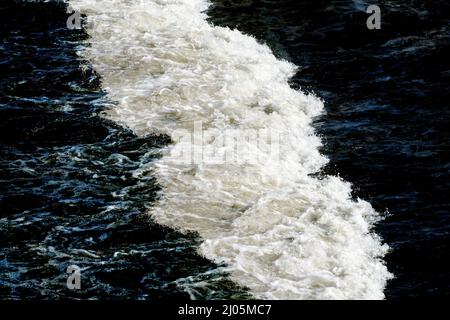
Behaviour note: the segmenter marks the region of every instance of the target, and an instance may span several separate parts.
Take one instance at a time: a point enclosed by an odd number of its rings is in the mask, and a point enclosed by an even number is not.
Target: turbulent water
[[[182,128],[194,135],[190,141],[175,142],[149,170],[154,170],[158,183],[162,186],[161,197],[148,213],[158,222],[180,230],[196,231],[202,239],[200,254],[218,263],[224,263],[234,282],[249,288],[257,298],[306,299],[383,298],[383,289],[390,274],[380,260],[386,251],[376,236],[370,233],[370,226],[377,218],[377,213],[364,201],[350,200],[350,186],[336,177],[313,177],[327,161],[319,153],[320,142],[311,125],[312,119],[322,112],[323,104],[315,97],[290,88],[288,81],[295,73],[295,67],[288,62],[276,59],[268,47],[257,43],[255,39],[238,31],[210,25],[203,11],[207,9],[206,1],[71,1],[73,6],[88,16],[89,47],[81,55],[91,62],[102,78],[102,84],[112,101],[118,104],[108,109],[108,118],[125,125],[141,136],[157,132],[169,134],[176,141],[173,133]],[[215,138],[203,140],[203,151],[208,154],[224,152],[230,146],[216,142],[229,129],[236,131],[237,136],[243,136],[246,129],[267,129],[281,137],[290,137],[278,143],[290,146],[282,149],[279,159],[271,159],[270,149],[248,142],[245,146],[246,160],[238,163],[209,163],[206,156],[184,162],[180,155],[191,151],[197,134]],[[202,132],[193,132],[194,121],[201,121]]]
[[[214,1],[208,13],[214,23],[239,29],[269,44],[277,55],[298,65],[300,69],[291,81],[293,86],[313,91],[324,100],[327,113],[314,123],[324,142],[322,150],[330,160],[324,171],[330,174],[338,174],[353,184],[354,195],[369,201],[378,212],[387,212],[386,219],[377,224],[376,230],[389,245],[391,249],[385,259],[389,270],[395,275],[384,291],[388,300],[408,297],[448,297],[450,284],[449,264],[450,248],[450,205],[448,195],[450,184],[450,104],[450,3],[446,1],[378,1],[381,11],[381,30],[369,31],[365,25],[369,15],[364,12],[371,1],[334,1],[260,0],[244,1]]]
[[[134,172],[159,157],[159,149],[170,141],[167,136],[150,135],[140,139],[130,131],[107,120],[98,114],[110,103],[100,87],[99,77],[92,69],[89,62],[80,59],[76,53],[87,45],[87,35],[81,30],[68,30],[66,26],[67,13],[65,4],[57,1],[47,2],[9,1],[0,3],[2,15],[1,85],[0,150],[1,154],[0,209],[0,297],[4,299],[61,299],[86,298],[125,299],[195,298],[245,298],[249,295],[234,284],[222,272],[212,272],[218,267],[197,254],[198,238],[193,233],[183,234],[156,224],[145,214],[146,208],[155,200],[159,186],[151,175],[136,177]],[[66,267],[76,265],[81,268],[82,290],[68,290],[66,286]]]
[[[426,144],[426,136],[412,156],[424,159],[437,155],[443,167],[408,162],[409,132],[384,126],[405,124],[399,105],[412,101],[416,112],[430,99],[437,107],[446,105],[448,72],[443,58],[448,47],[448,20],[438,14],[433,23],[417,24],[412,17],[428,17],[429,8],[413,9],[404,19],[405,25],[416,25],[427,34],[407,35],[407,28],[376,32],[372,38],[367,36],[363,1],[319,1],[315,4],[295,1],[247,1],[243,2],[190,0],[71,0],[68,4],[82,13],[84,30],[67,30],[65,23],[68,16],[64,2],[12,1],[0,7],[7,18],[2,21],[2,105],[0,245],[0,296],[8,298],[162,298],[383,299],[389,279],[388,293],[396,297],[419,295],[421,286],[429,292],[447,282],[429,283],[424,272],[411,276],[406,243],[423,251],[418,240],[403,238],[411,224],[430,229],[430,238],[438,244],[437,256],[444,256],[446,228],[433,228],[406,214],[394,216],[399,207],[413,212],[422,198],[391,153],[404,154],[405,171],[419,167],[429,177],[445,178],[445,131],[440,130],[443,143]],[[71,291],[65,288],[65,268],[73,263],[82,267],[83,291]],[[423,79],[409,70],[416,61],[404,62],[405,56],[419,59],[428,72],[441,72],[439,77]],[[433,193],[436,211],[445,222],[445,202],[439,192],[446,187],[445,181]],[[442,111],[427,134],[431,137],[448,115]],[[391,19],[400,6],[387,1]],[[439,63],[442,70],[434,71],[427,61]],[[394,248],[386,265],[384,261],[389,245]],[[384,222],[380,219],[387,206],[390,214]],[[408,86],[394,88],[391,84],[407,82]],[[376,210],[355,193],[376,204]],[[426,53],[439,51],[428,61]],[[385,19],[382,26],[391,26],[392,20]],[[356,185],[357,189],[341,178],[340,174]],[[378,234],[389,239],[385,245]],[[422,61],[415,52],[422,50]]]

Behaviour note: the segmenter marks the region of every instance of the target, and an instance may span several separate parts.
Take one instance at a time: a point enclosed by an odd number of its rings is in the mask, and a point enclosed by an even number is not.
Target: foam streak
[[[311,126],[313,118],[323,113],[323,105],[319,98],[291,89],[287,81],[297,70],[290,62],[277,60],[269,48],[239,31],[210,25],[206,21],[204,11],[209,4],[201,0],[102,0],[72,0],[71,5],[89,17],[90,46],[79,53],[90,60],[103,80],[103,87],[117,104],[111,107],[106,116],[130,128],[142,136],[156,131],[174,135],[177,130],[193,131],[194,121],[202,121],[202,136],[218,136],[230,128],[236,131],[267,129],[281,138],[280,158],[275,159],[265,150],[250,143],[248,150],[259,149],[254,154],[268,153],[266,157],[254,156],[248,151],[246,163],[208,163],[202,160],[189,163],[180,160],[179,155],[190,148],[197,140],[174,144],[164,151],[164,155],[152,168],[162,187],[161,199],[149,212],[158,222],[181,230],[197,231],[204,241],[199,249],[201,254],[216,262],[225,264],[234,281],[248,288],[258,298],[283,299],[382,299],[384,287],[390,275],[382,261],[387,249],[370,229],[379,216],[366,201],[350,199],[351,185],[336,177],[317,178],[310,175],[321,170],[327,159],[318,152],[321,142]],[[217,148],[213,139],[206,143],[202,140],[203,148]]]

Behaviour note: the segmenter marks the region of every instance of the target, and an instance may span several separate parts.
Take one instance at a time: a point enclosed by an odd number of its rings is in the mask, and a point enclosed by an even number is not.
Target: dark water
[[[209,12],[213,23],[238,29],[254,36],[270,46],[278,56],[299,65],[300,70],[292,82],[295,87],[314,92],[324,99],[327,114],[317,121],[316,126],[326,145],[322,151],[332,160],[325,172],[339,175],[354,184],[355,195],[369,201],[379,212],[388,212],[387,218],[377,227],[377,231],[393,250],[386,258],[388,269],[397,277],[390,282],[385,292],[388,299],[411,297],[441,297],[450,295],[450,203],[449,199],[450,181],[450,3],[446,1],[290,1],[286,0],[276,1],[263,0],[235,1],[217,0]],[[377,4],[381,7],[382,30],[370,30],[365,26],[368,15],[364,12],[369,4]]]
[[[155,224],[143,213],[155,200],[158,187],[152,176],[133,177],[133,171],[158,157],[158,148],[170,142],[165,136],[150,136],[143,139],[122,128],[98,116],[107,102],[100,88],[100,80],[86,61],[80,61],[76,53],[87,37],[83,31],[69,31],[66,27],[66,6],[59,2],[34,3],[22,1],[1,1],[0,102],[0,299],[45,299],[68,298],[129,299],[190,298],[184,288],[191,288],[190,293],[197,298],[247,298],[248,294],[229,281],[225,275],[218,272],[210,273],[218,267],[195,253],[199,240],[194,234],[182,234]],[[82,268],[82,290],[67,290],[65,268],[74,264]],[[198,282],[207,282],[207,287],[195,287]]]
[[[158,148],[170,142],[166,136],[138,138],[129,131],[103,119],[99,114],[109,103],[100,88],[101,81],[86,61],[80,61],[76,54],[87,37],[83,31],[70,31],[65,27],[67,15],[65,5],[55,1],[34,3],[10,0],[1,2],[0,103],[0,299],[67,298],[188,298],[187,287],[195,298],[247,298],[247,293],[232,283],[210,262],[195,254],[200,239],[194,234],[182,234],[155,224],[143,213],[157,198],[158,187],[153,177],[134,177],[134,170],[158,158]],[[324,99],[327,113],[315,124],[325,143],[322,151],[332,160],[324,173],[338,174],[354,184],[355,195],[370,201],[379,212],[388,212],[387,218],[377,226],[377,231],[393,250],[386,259],[389,270],[397,276],[386,288],[387,299],[448,296],[450,291],[450,204],[448,199],[450,160],[449,130],[450,116],[450,5],[443,1],[378,1],[382,11],[382,29],[371,31],[366,28],[365,3],[350,1],[216,1],[208,12],[213,23],[238,29],[268,44],[279,57],[287,59],[301,67],[291,84],[315,93]],[[71,291],[65,288],[65,267],[75,263],[83,268],[83,290]],[[203,281],[207,287],[195,286]]]

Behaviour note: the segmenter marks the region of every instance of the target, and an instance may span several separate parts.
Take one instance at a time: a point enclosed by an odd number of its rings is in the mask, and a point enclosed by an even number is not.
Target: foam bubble
[[[181,130],[192,133],[192,138],[171,145],[154,167],[140,170],[153,170],[162,188],[161,198],[149,212],[157,222],[182,230],[197,231],[203,240],[199,253],[214,261],[225,264],[233,280],[249,289],[258,298],[283,299],[382,299],[386,282],[391,276],[381,259],[388,249],[370,229],[379,216],[366,201],[350,199],[351,186],[337,177],[316,178],[310,175],[319,171],[328,160],[318,152],[321,142],[311,126],[313,118],[323,112],[323,104],[317,97],[291,89],[287,81],[296,71],[296,67],[289,62],[276,59],[269,48],[237,30],[214,26],[207,23],[203,12],[209,4],[201,0],[142,0],[138,1],[116,0],[72,0],[70,5],[88,15],[90,43],[80,54],[90,60],[101,77],[110,99],[118,103],[107,111],[107,117],[130,128],[140,136],[159,131],[168,134],[176,141],[175,133]],[[226,162],[211,163],[200,157],[191,162],[181,160],[180,154],[192,152],[192,147],[201,141],[203,153],[222,151],[228,147],[204,136],[219,137],[231,129],[243,136],[248,130],[267,130],[279,137],[280,151],[275,159],[269,149],[247,140],[245,161],[240,163]],[[195,122],[202,123],[201,137],[194,129]]]

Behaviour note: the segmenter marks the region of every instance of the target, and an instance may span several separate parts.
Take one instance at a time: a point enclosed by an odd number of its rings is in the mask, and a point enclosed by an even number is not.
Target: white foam
[[[153,170],[162,188],[161,198],[149,212],[158,222],[185,231],[197,231],[203,240],[199,253],[216,262],[225,263],[234,281],[249,288],[256,298],[287,299],[381,299],[386,282],[391,276],[381,260],[388,249],[370,229],[379,216],[366,201],[350,199],[351,186],[337,177],[317,178],[309,175],[319,171],[328,160],[317,151],[321,144],[311,125],[312,119],[323,111],[323,103],[317,98],[289,88],[288,80],[297,70],[290,62],[277,60],[269,48],[241,32],[207,24],[204,12],[208,5],[204,0],[72,0],[70,5],[88,15],[89,23],[90,46],[79,53],[91,61],[102,78],[104,88],[116,104],[109,109],[106,116],[130,128],[140,136],[157,131],[173,135],[178,129],[193,131],[193,121],[202,121],[203,133],[217,136],[231,128],[239,133],[253,129],[267,129],[289,139],[281,140],[281,159],[274,159],[268,151],[250,143],[247,148],[267,156],[256,158],[256,152],[250,152],[245,163],[222,163],[212,164],[202,160],[191,163],[181,161],[179,155],[193,146],[196,140],[172,144],[153,168],[141,168],[137,175],[147,170]],[[203,144],[204,151],[218,147],[211,141]]]

